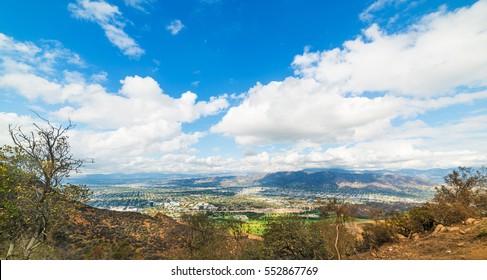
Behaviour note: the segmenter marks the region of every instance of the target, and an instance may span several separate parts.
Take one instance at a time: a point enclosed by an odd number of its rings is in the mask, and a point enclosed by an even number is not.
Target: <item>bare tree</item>
[[[59,214],[63,212],[59,202],[71,199],[86,199],[89,195],[89,191],[85,188],[72,185],[63,185],[63,181],[73,172],[78,172],[83,164],[83,160],[75,159],[71,153],[67,134],[68,130],[75,127],[70,120],[67,125],[55,125],[40,117],[45,122],[44,127],[34,123],[35,131],[25,133],[20,126],[9,125],[9,131],[12,139],[17,148],[15,149],[22,159],[20,168],[32,178],[21,190],[24,194],[19,201],[23,203],[20,207],[25,214],[23,226],[20,230],[24,240],[23,249],[23,257],[28,259],[34,250],[46,241],[48,232],[59,217]],[[12,254],[16,240],[11,241],[7,257]]]

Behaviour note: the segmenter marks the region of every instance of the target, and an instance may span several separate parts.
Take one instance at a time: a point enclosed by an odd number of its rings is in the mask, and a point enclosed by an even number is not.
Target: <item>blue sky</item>
[[[33,110],[55,122],[65,122],[68,118],[78,125],[70,134],[74,155],[83,158],[94,158],[96,163],[87,165],[84,173],[138,172],[223,173],[293,170],[311,167],[340,167],[358,169],[383,169],[452,167],[460,165],[482,165],[486,163],[487,111],[487,1],[407,1],[403,0],[349,1],[288,0],[276,1],[202,0],[161,1],[153,0],[83,0],[47,1],[7,0],[0,3],[0,144],[10,144],[7,128],[10,123],[29,128],[36,119]]]

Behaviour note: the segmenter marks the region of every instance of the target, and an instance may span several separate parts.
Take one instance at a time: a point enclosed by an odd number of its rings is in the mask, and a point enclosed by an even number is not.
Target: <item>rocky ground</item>
[[[442,225],[438,225],[433,232],[428,232],[420,234],[415,234],[408,238],[399,235],[399,240],[395,243],[383,245],[378,250],[352,255],[349,259],[364,260],[487,260],[487,218],[479,219],[473,219],[471,218],[462,223],[446,227]]]

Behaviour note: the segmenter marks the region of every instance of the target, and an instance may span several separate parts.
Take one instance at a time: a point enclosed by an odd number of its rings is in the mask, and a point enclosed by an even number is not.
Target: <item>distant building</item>
[[[250,219],[245,215],[234,215],[232,218],[239,221],[244,222],[246,222]]]
[[[308,219],[320,219],[320,216],[317,214],[306,214],[308,215],[304,215],[302,216]]]

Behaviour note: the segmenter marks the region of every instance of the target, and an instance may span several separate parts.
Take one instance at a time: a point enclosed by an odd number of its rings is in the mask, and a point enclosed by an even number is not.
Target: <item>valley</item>
[[[120,211],[129,211],[147,213],[160,212],[176,219],[182,214],[188,214],[197,212],[224,213],[250,212],[268,214],[300,213],[313,210],[320,206],[321,202],[334,198],[356,204],[372,202],[389,203],[420,203],[431,199],[436,183],[421,178],[404,175],[374,172],[358,172],[343,170],[319,170],[317,171],[300,171],[234,176],[164,179],[143,177],[139,180],[126,180],[130,183],[122,184],[119,179],[111,181],[108,176],[101,180],[90,180],[89,175],[79,182],[87,185],[93,192],[88,205],[99,208]]]

